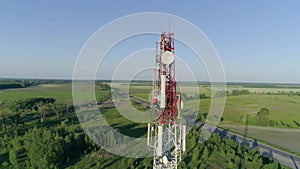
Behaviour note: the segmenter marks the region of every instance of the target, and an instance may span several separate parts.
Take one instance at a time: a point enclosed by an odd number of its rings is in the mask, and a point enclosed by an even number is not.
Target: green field
[[[299,140],[300,138],[300,130],[298,129],[277,128],[266,127],[254,126],[239,126],[235,125],[221,124],[220,126],[223,128],[230,129],[228,130],[234,131],[242,135],[247,134],[247,137],[254,138],[258,139],[257,140],[266,142],[276,146],[284,148],[284,149],[295,153],[300,154]]]
[[[224,121],[221,123],[240,124],[246,124],[246,117],[248,113],[250,118],[248,122],[249,125],[260,125],[255,122],[257,118],[257,113],[261,108],[265,107],[270,110],[269,120],[273,120],[277,127],[285,127],[300,128],[299,124],[300,122],[300,105],[299,107],[300,100],[300,96],[273,95],[257,95],[252,94],[248,95],[234,96],[229,96],[226,98],[226,102],[223,115]],[[201,99],[200,102],[200,113],[207,113],[209,109],[210,105],[210,99]],[[198,104],[198,100],[187,101],[189,104],[194,105]]]
[[[71,83],[67,84],[45,84],[37,86],[27,88],[11,89],[1,90],[0,93],[0,100],[18,100],[30,98],[45,97],[55,98],[57,101],[62,102],[66,102],[71,103],[72,101],[72,87]]]
[[[257,113],[260,109],[264,107],[270,110],[269,120],[273,120],[274,126],[279,127],[300,128],[300,95],[284,95],[278,94],[278,91],[290,92],[297,93],[300,89],[296,88],[243,88],[240,86],[235,86],[231,85],[228,89],[230,91],[237,89],[241,90],[244,89],[251,91],[251,94],[246,95],[230,96],[232,95],[227,96],[223,116],[223,123],[237,124],[241,125],[246,123],[246,118],[247,114],[249,115],[248,124],[251,125],[259,125],[257,121]],[[144,100],[149,100],[149,95],[151,92],[151,87],[147,86],[130,86],[130,95],[140,98]],[[208,113],[210,107],[211,99],[200,99],[200,114],[204,113]],[[197,106],[199,103],[199,99],[190,99],[185,99],[185,108],[192,110],[198,110]],[[193,97],[195,94],[195,87],[186,86],[182,85],[183,90],[188,97]],[[200,93],[204,93],[208,96],[210,96],[210,87],[206,86],[200,86],[198,89]],[[273,94],[266,94],[272,90]],[[252,92],[257,92],[256,94]],[[265,94],[262,94],[263,91]]]
[[[248,130],[247,137],[256,138],[261,141],[283,148],[291,152],[299,153],[300,151],[298,142],[300,138],[300,96],[297,94],[300,90],[298,85],[294,86],[286,85],[277,86],[273,88],[269,87],[246,87],[238,85],[231,85],[226,87],[230,93],[234,90],[249,90],[251,94],[234,96],[229,94],[226,98],[226,103],[224,109],[222,122],[219,125],[223,127],[243,135],[245,132],[245,126],[248,125]],[[197,111],[200,102],[200,109],[199,114],[208,113],[211,103],[211,98],[206,99],[189,99],[185,100],[185,109],[189,111]],[[151,90],[151,88],[147,87],[142,88],[142,86],[137,87],[135,86],[131,86],[130,94],[138,98],[146,99],[147,95]],[[270,114],[268,120],[272,122],[263,125],[264,127],[259,127],[263,124],[259,124],[257,113],[264,107],[270,110]],[[201,86],[199,89],[199,93],[204,93],[209,96],[210,94],[210,86]],[[191,87],[187,87],[183,85],[187,96],[193,96],[192,89]]]
[[[107,97],[110,93],[110,89],[101,88],[101,83],[95,89],[96,96],[100,101],[101,105],[92,108],[88,105],[79,105],[83,113],[78,113],[66,111],[59,115],[54,112],[60,109],[52,109],[48,112],[44,122],[37,116],[39,112],[32,109],[26,109],[26,111],[22,111],[21,118],[24,123],[14,126],[12,120],[7,121],[7,131],[1,128],[0,133],[3,137],[0,146],[0,168],[21,168],[37,165],[42,161],[45,169],[47,160],[39,158],[47,154],[59,162],[51,165],[56,165],[62,168],[151,168],[152,164],[152,158],[139,159],[125,158],[111,154],[95,144],[86,134],[90,132],[102,138],[103,134],[113,136],[111,132],[105,133],[106,129],[101,127],[101,120],[106,122],[117,131],[125,135],[135,137],[146,137],[147,127],[146,123],[135,122],[131,118],[125,117],[113,106],[116,105],[134,118],[139,113],[144,113],[148,115],[148,106],[132,101],[132,106],[126,105],[124,101],[126,97],[124,85],[117,83],[118,89],[114,94],[118,94],[123,97],[115,100],[114,104],[109,100],[114,98]],[[179,168],[237,168],[241,163],[243,167],[255,166],[258,168],[263,165],[264,158],[259,155],[258,149],[251,150],[247,147],[238,145],[230,139],[223,139],[218,134],[214,134],[206,144],[198,143],[199,133],[194,126],[187,136],[187,150],[183,157],[183,161],[180,163]],[[60,84],[45,84],[27,88],[1,90],[0,95],[0,101],[15,101],[39,97],[54,98],[57,102],[72,103],[72,83],[62,83]],[[181,87],[180,92],[185,94],[185,108],[191,111],[198,109],[199,99],[198,101],[196,89],[208,96],[210,93],[210,86],[202,86],[197,89],[188,85]],[[129,95],[148,101],[150,97],[151,89],[151,85],[134,85],[129,88]],[[236,107],[240,104],[246,105],[256,100],[254,96],[252,100],[246,102],[240,101],[252,95],[245,96],[232,96],[228,97],[231,104],[226,105],[225,110],[235,114],[240,111]],[[207,113],[210,103],[210,98],[200,100],[200,113]],[[225,112],[223,123],[240,123],[238,119],[232,118],[232,114]],[[124,142],[113,137],[108,137],[100,140],[113,147],[119,141]],[[297,103],[296,96],[285,96],[288,98],[292,98],[292,102],[287,99],[288,103]],[[277,162],[269,161],[270,165],[276,168],[281,168]],[[98,107],[105,119],[99,119]],[[77,117],[82,117],[84,121],[79,125]],[[258,111],[264,101],[260,104],[257,103]],[[248,153],[253,154],[248,158],[244,158]],[[54,142],[57,146],[46,146]],[[85,91],[78,96],[85,97]],[[90,129],[84,132],[81,127]],[[271,97],[271,95],[259,95],[262,96]],[[282,102],[281,98],[277,99],[278,101]],[[60,147],[57,149],[51,149],[54,147]],[[247,108],[245,114],[249,113]],[[45,144],[38,144],[43,141]],[[44,136],[48,137],[39,137],[39,135]],[[58,153],[57,156],[52,153]],[[34,160],[35,157],[40,160]]]
[[[46,98],[52,98],[56,99],[57,102],[62,102],[71,104],[73,102],[72,99],[72,83],[65,83],[63,84],[42,84],[40,85],[27,88],[10,89],[0,90],[0,101],[19,100],[31,98],[45,97]],[[96,86],[96,97],[98,98],[105,94],[100,88]],[[85,97],[84,92],[81,97]]]
[[[228,97],[225,109],[224,118],[225,116],[225,121],[229,121],[238,122],[240,117],[239,112],[243,116],[242,114],[251,114],[255,116],[258,111],[263,107],[269,108],[270,112],[270,120],[274,120],[281,127],[300,127],[296,122],[300,123],[300,105],[299,107],[300,100],[299,96],[275,95],[246,95],[242,96],[234,96]]]

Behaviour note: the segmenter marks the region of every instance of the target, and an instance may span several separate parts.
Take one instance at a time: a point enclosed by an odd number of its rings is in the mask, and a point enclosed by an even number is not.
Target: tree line
[[[251,147],[239,144],[234,141],[233,138],[222,138],[219,133],[213,133],[211,137],[207,141],[199,142],[201,139],[200,132],[194,127],[190,132],[187,137],[187,149],[184,160],[180,162],[179,169],[190,168],[233,168],[231,169],[240,168],[260,168],[265,169],[270,168],[271,169],[281,168],[281,165],[275,160],[269,157],[263,156],[260,155],[259,148],[255,146],[255,145]]]
[[[23,80],[21,81],[4,81],[0,82],[0,89],[6,89],[21,88],[25,88],[27,87],[36,85],[37,84],[30,81],[27,81]]]
[[[84,155],[88,153],[93,150],[98,150],[99,148],[83,131],[80,124],[74,125],[68,125],[68,120],[65,120],[59,125],[50,129],[46,128],[39,128],[35,127],[26,132],[25,135],[21,136],[14,137],[10,142],[11,142],[9,150],[9,163],[1,164],[7,167],[16,169],[20,168],[54,168],[52,169],[61,168],[63,164],[68,162],[80,154]]]
[[[7,126],[11,126],[17,128],[19,124],[25,123],[24,122],[35,118],[38,117],[40,118],[40,122],[44,122],[45,118],[46,120],[47,115],[51,115],[55,114],[58,117],[64,113],[68,113],[76,111],[75,110],[74,106],[69,104],[61,103],[56,103],[56,100],[53,98],[30,98],[28,99],[13,101],[4,102],[0,103],[0,114],[2,118],[2,125],[5,132],[7,130]]]

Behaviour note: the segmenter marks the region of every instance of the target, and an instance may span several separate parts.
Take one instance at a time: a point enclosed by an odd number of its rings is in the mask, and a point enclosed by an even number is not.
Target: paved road
[[[218,128],[214,131],[220,133],[221,137],[231,138],[235,140],[238,144],[248,145],[250,148],[259,147],[260,153],[264,156],[268,156],[275,159],[280,163],[286,166],[290,167],[294,169],[299,169],[300,167],[300,157],[295,156],[288,152],[278,149],[262,143],[255,142],[254,140],[250,139],[238,134],[230,132],[220,128]],[[138,101],[142,104],[145,105],[149,105],[149,103],[144,101],[138,98],[132,97],[130,98],[135,100],[133,101]],[[202,126],[199,122],[195,125],[199,125],[198,129],[200,130]]]
[[[299,169],[300,165],[300,157],[295,156],[288,152],[278,149],[262,143],[255,142],[254,140],[250,139],[238,134],[230,132],[231,131],[226,131],[223,129],[218,128],[214,131],[221,134],[222,137],[231,138],[239,144],[246,145],[247,145],[251,148],[258,147],[260,151],[261,155],[271,157],[277,160],[278,160],[278,162],[294,169]],[[200,130],[202,126],[200,124],[196,124],[199,125],[198,129]]]

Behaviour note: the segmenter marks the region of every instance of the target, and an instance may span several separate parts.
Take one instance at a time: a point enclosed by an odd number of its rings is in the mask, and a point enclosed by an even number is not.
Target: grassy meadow
[[[269,87],[260,88],[254,87],[248,87],[229,85],[227,89],[228,91],[237,90],[249,90],[250,94],[234,96],[230,95],[226,96],[226,103],[224,108],[223,119],[222,124],[232,124],[245,125],[247,121],[248,125],[260,125],[257,120],[257,113],[260,109],[265,107],[270,110],[269,120],[272,121],[272,125],[278,127],[296,128],[300,128],[300,96],[294,93],[300,92],[300,88],[296,88],[295,86],[288,88],[290,86],[278,87],[271,88]],[[179,86],[187,98],[184,101],[185,107],[191,110],[195,110],[199,109],[195,106],[200,103],[200,114],[204,113],[208,113],[210,106],[211,102],[211,98],[203,99],[194,99],[197,94],[194,90],[198,90],[200,94],[205,94],[206,96],[210,96],[211,90],[209,86],[199,86],[198,88],[187,85],[179,85]],[[144,100],[148,100],[151,92],[151,86],[139,86],[131,85],[129,91],[130,95],[131,95]],[[248,119],[245,118],[248,116]]]
[[[284,85],[269,87],[256,87],[236,85],[228,85],[227,89],[229,93],[235,90],[248,90],[251,94],[232,96],[234,95],[227,95],[222,120],[219,126],[244,135],[246,130],[246,126],[248,126],[247,136],[284,149],[297,154],[300,153],[299,145],[300,133],[300,98],[299,94],[300,89],[299,86]],[[201,99],[197,99],[193,98],[196,92],[195,87],[181,85],[187,97],[184,101],[184,109],[188,111],[199,111],[199,115],[208,113],[211,103],[211,98]],[[130,95],[146,100],[149,96],[152,88],[146,87],[143,90],[142,86],[130,86]],[[270,124],[262,125],[259,122],[257,113],[264,107],[270,110],[269,118]],[[210,86],[202,86],[200,85],[197,90],[202,94],[206,94],[206,96],[210,96],[211,91]]]
[[[50,98],[54,98],[58,101],[61,102],[66,102],[71,103],[72,101],[72,86],[71,82],[66,84],[44,84],[27,88],[9,89],[4,90],[0,90],[0,100],[18,100],[30,98],[45,97]]]
[[[247,134],[247,137],[254,138],[260,141],[263,141],[270,144],[275,145],[280,148],[282,148],[291,152],[298,154],[300,154],[299,140],[300,138],[300,129],[280,128],[263,127],[257,126],[243,126],[224,124],[219,125],[223,128],[225,128],[240,134],[243,135]]]
[[[62,102],[70,104],[72,104],[73,100],[72,99],[72,83],[63,83],[61,84],[43,84],[36,86],[25,88],[10,89],[0,90],[0,101],[1,101],[22,100],[30,98],[36,98],[40,97],[49,98],[53,98],[58,102]],[[99,98],[106,93],[97,86],[96,85],[95,93],[97,98]],[[84,97],[84,94],[81,95]]]
[[[97,149],[96,145],[86,137],[78,137],[83,135],[77,120],[78,114],[72,113],[68,113],[58,116],[52,113],[47,116],[45,121],[41,122],[39,118],[31,118],[35,112],[29,112],[21,116],[24,120],[24,124],[20,124],[18,128],[14,128],[9,122],[9,131],[12,131],[11,137],[8,132],[7,138],[2,140],[2,144],[0,147],[0,163],[6,168],[13,168],[11,157],[14,153],[8,148],[12,138],[16,144],[18,139],[23,139],[23,135],[27,133],[31,129],[35,127],[43,128],[43,130],[51,129],[60,131],[64,131],[61,136],[66,143],[62,147],[69,151],[67,145],[77,145],[78,139],[85,143],[86,148],[73,156],[65,163],[60,166],[64,168],[115,168],[119,166],[143,166],[147,168],[151,167],[151,162],[152,158],[140,159],[136,159],[124,158],[110,154],[102,149]],[[245,122],[245,118],[247,114],[250,120],[256,118],[255,114],[264,106],[271,110],[270,119],[277,121],[280,125],[282,120],[284,125],[276,127],[285,128],[289,127],[297,128],[297,123],[292,123],[295,120],[300,123],[297,103],[300,103],[300,96],[292,95],[283,95],[256,93],[252,93],[248,95],[232,96],[228,96],[223,117],[222,124],[226,125],[235,124],[242,126]],[[43,84],[26,88],[0,90],[0,101],[9,101],[40,97],[53,98],[58,102],[72,104],[72,83],[66,83],[56,84]],[[146,123],[140,123],[123,116],[111,103],[104,99],[102,103],[99,107],[107,123],[122,134],[134,137],[146,137],[147,127]],[[198,111],[200,102],[200,115],[208,112],[211,100],[210,98],[198,99],[199,94],[204,94],[209,97],[211,92],[210,86],[202,85],[196,88],[189,84],[179,85],[179,92],[184,93],[185,109],[189,111]],[[200,133],[195,130],[188,134],[187,141],[189,146],[184,158],[184,163],[180,165],[182,169],[187,167],[184,165],[193,166],[197,166],[198,159],[202,159],[201,165],[208,161],[205,155],[198,157],[200,150],[204,152],[210,150],[206,145],[196,144],[196,135]],[[129,86],[129,96],[133,96],[148,101],[151,97],[152,86],[148,84],[135,84]],[[132,102],[132,107],[125,104],[123,99],[115,100],[115,104],[119,104],[119,108],[125,109],[127,113],[136,115],[136,109],[143,113],[147,106]],[[85,124],[91,128],[90,133],[99,134],[99,122],[97,118],[99,114],[93,112],[80,114],[83,118],[94,119],[89,123]],[[110,94],[110,90],[104,89],[96,85],[95,93],[97,98],[106,98]],[[119,83],[113,85],[116,92],[124,99],[127,86],[126,84]],[[215,151],[213,157],[209,163],[214,165],[219,159],[219,151]],[[221,149],[230,149],[227,145],[228,140],[223,140],[224,144],[216,144],[216,147],[221,145]],[[258,138],[264,140],[255,132],[249,131],[249,136]],[[18,163],[25,165],[23,156],[20,155],[21,160],[17,161],[16,166]],[[225,160],[231,155],[224,153],[221,159]],[[280,142],[280,139],[274,139],[273,135],[268,135],[267,139],[269,138]],[[1,130],[0,134],[5,135],[5,131]],[[242,130],[243,128],[233,129],[234,131]],[[215,139],[220,141],[220,138],[216,137],[212,141]],[[223,160],[220,164],[227,164]],[[14,138],[14,132],[18,135]],[[71,132],[65,135],[64,132]],[[281,115],[286,112],[286,116]],[[236,154],[231,154],[234,158]],[[252,125],[259,125],[254,123]],[[258,133],[264,133],[263,131]]]

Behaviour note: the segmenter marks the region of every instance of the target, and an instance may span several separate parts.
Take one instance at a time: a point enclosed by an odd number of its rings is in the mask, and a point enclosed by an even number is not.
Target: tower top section
[[[161,35],[160,46],[160,50],[163,51],[170,51],[170,52],[174,53],[174,33],[170,33],[169,31],[169,33],[163,32]]]

